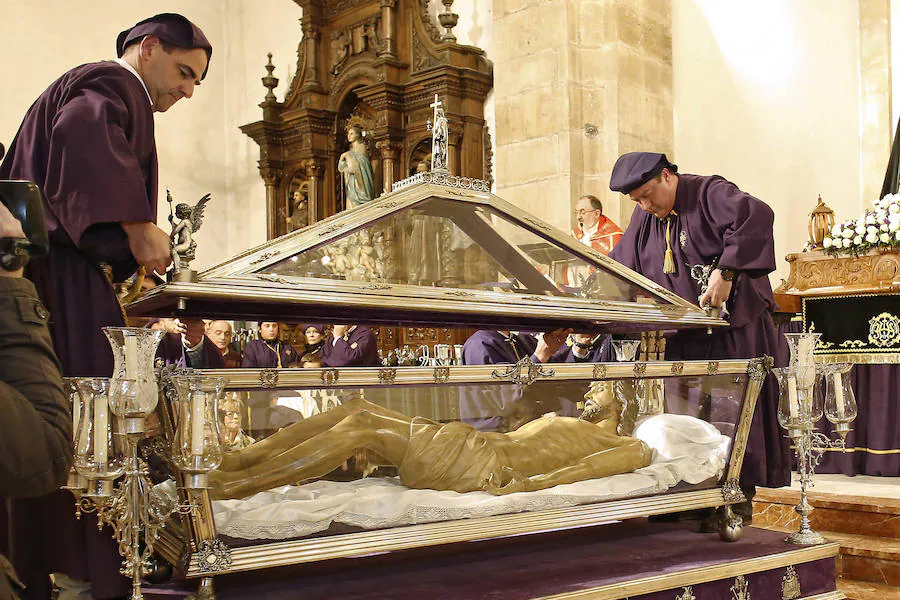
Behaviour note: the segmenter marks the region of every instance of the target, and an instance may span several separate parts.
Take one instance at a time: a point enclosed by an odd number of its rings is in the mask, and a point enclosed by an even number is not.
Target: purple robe
[[[110,376],[113,368],[112,352],[100,327],[126,324],[112,287],[97,264],[101,261],[112,266],[114,277],[121,281],[137,268],[120,222],[156,220],[157,168],[152,107],[144,87],[134,75],[115,62],[98,62],[75,67],[51,84],[29,109],[0,169],[0,179],[26,179],[38,183],[46,197],[45,212],[50,241],[50,255],[30,262],[26,271],[51,314],[50,331],[64,376]],[[93,514],[75,521],[72,495],[62,491],[10,507],[15,524],[11,532],[10,549],[14,566],[30,586],[29,597],[49,597],[47,573],[57,570],[77,579],[91,580],[95,597],[112,597],[127,594],[131,586],[117,571],[122,563],[108,529],[98,532]]]
[[[381,362],[378,353],[377,340],[373,331],[366,327],[357,326],[345,336],[335,339],[328,338],[322,346],[322,366],[327,367],[369,367],[380,366]]]
[[[166,365],[176,365],[182,367],[198,369],[225,369],[225,361],[220,351],[208,337],[204,336],[201,345],[193,350],[189,350],[183,345],[181,334],[167,333],[160,344],[156,356],[163,359]]]
[[[510,431],[548,412],[555,412],[567,416],[577,415],[576,403],[580,398],[572,400],[547,393],[548,389],[542,385],[525,387],[511,384],[496,385],[474,384],[460,387],[460,419],[482,431]],[[526,357],[530,357],[533,362],[539,362],[534,355],[538,339],[530,333],[519,333],[506,336],[498,331],[480,329],[467,339],[462,349],[462,365],[514,364]],[[554,354],[549,362],[566,362],[567,347]]]
[[[730,327],[715,330],[711,336],[702,330],[687,330],[667,337],[666,360],[744,359],[768,355],[777,358],[779,341],[769,312],[776,306],[767,275],[775,269],[773,226],[774,214],[770,207],[719,176],[701,176],[679,173],[669,241],[675,257],[676,273],[663,273],[666,244],[666,223],[636,207],[624,236],[610,254],[612,258],[695,304],[700,296],[700,286],[689,273],[693,265],[710,265],[718,258],[718,265],[739,271],[727,303]],[[791,463],[788,442],[777,421],[778,384],[769,376],[759,398],[753,419],[741,477],[741,484],[777,487],[789,484]]]
[[[280,355],[282,368],[294,366],[298,358],[292,346],[279,341],[274,343],[261,340],[253,340],[245,346],[242,357],[242,368],[278,368],[278,360]]]

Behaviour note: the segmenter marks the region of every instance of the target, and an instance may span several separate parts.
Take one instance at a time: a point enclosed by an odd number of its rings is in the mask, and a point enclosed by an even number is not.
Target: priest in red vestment
[[[30,262],[26,271],[51,314],[51,336],[65,376],[111,376],[114,359],[101,327],[125,325],[124,313],[100,264],[107,265],[114,281],[123,281],[141,265],[149,272],[164,273],[171,261],[169,234],[156,226],[157,184],[157,158],[154,134],[154,112],[164,112],[182,98],[189,98],[206,73],[213,48],[200,29],[181,15],[167,13],[153,16],[120,33],[116,41],[117,59],[84,64],[69,70],[49,86],[28,110],[0,168],[0,179],[23,179],[37,182],[46,197],[45,213],[50,240],[49,256]],[[92,583],[92,595],[99,599],[123,596],[131,590],[127,580],[117,573],[122,561],[107,529],[99,534],[93,517],[75,521],[73,497],[67,492],[59,492],[43,498],[12,506],[10,545],[12,563],[28,585],[28,598],[50,597],[48,573],[55,572]]]
[[[578,224],[573,230],[572,235],[581,242],[604,254],[608,255],[623,235],[623,231],[610,219],[603,214],[603,207],[601,201],[594,195],[585,195],[577,200],[575,214]]]

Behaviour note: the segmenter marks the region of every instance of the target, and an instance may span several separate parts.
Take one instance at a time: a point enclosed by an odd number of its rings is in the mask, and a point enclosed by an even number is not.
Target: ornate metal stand
[[[799,545],[815,545],[825,543],[825,539],[811,528],[809,516],[814,509],[808,500],[807,491],[814,485],[812,479],[816,468],[827,449],[832,448],[845,450],[845,438],[832,439],[811,428],[797,432],[791,439],[795,446],[798,460],[798,474],[800,479],[801,499],[795,510],[800,516],[800,529],[786,538],[788,542]]]
[[[189,514],[197,508],[192,504],[177,504],[166,494],[153,490],[146,465],[138,456],[138,443],[143,436],[143,431],[127,433],[128,452],[124,476],[110,496],[83,496],[79,499],[77,511],[98,513],[98,528],[108,524],[113,530],[123,561],[122,574],[132,579],[132,600],[142,600],[141,577],[149,573],[154,544],[159,536],[159,532],[172,514]]]

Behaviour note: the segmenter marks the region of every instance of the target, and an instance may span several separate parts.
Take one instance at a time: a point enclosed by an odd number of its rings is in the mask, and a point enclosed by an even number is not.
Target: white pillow
[[[685,415],[671,414],[660,414],[637,419],[633,436],[643,441],[663,459],[669,460],[684,456],[694,458],[709,457],[716,454],[724,459],[730,443],[730,438],[724,435],[713,425],[700,419]]]

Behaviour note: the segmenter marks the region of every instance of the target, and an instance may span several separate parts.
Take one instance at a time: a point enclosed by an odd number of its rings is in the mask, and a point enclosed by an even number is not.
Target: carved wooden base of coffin
[[[789,278],[780,285],[775,293],[808,295],[850,293],[875,293],[900,290],[900,252],[871,251],[867,254],[856,257],[849,256],[835,257],[830,256],[821,251],[787,254],[786,259],[790,267]]]

